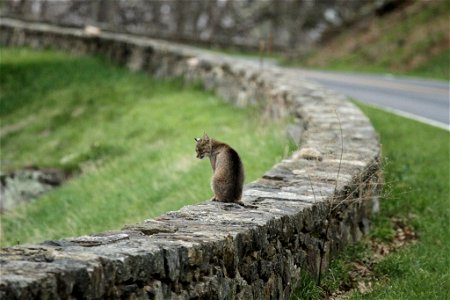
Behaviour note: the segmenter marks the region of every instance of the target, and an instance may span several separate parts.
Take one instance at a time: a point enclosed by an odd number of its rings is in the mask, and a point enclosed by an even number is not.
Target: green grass
[[[418,242],[414,245],[407,246],[384,258],[374,269],[374,274],[377,278],[374,290],[368,294],[353,293],[350,299],[450,299],[450,231],[449,222],[450,218],[449,177],[449,132],[384,112],[358,103],[362,110],[369,116],[380,135],[385,162],[385,197],[382,201],[381,213],[375,218],[370,238],[381,241],[389,240],[394,235],[390,220],[394,217],[404,219],[413,227],[418,236]],[[365,241],[346,251],[332,263],[323,281],[322,287],[317,287],[309,281],[302,282],[301,290],[292,299],[319,299],[324,292],[336,290],[339,285],[347,280],[351,261],[371,256],[371,251]]]
[[[343,30],[326,43],[319,45],[308,53],[295,55],[295,51],[281,53],[273,52],[269,54],[263,53],[263,65],[277,64],[287,67],[301,67],[311,69],[327,70],[345,72],[357,72],[373,74],[390,74],[403,77],[416,77],[449,81],[450,54],[448,28],[448,16],[450,12],[450,0],[436,0],[434,1],[418,1],[412,2],[382,17],[369,17],[358,23]],[[260,60],[258,51],[244,51],[214,48],[207,50],[257,62]],[[366,29],[360,28],[367,25]]]
[[[355,73],[356,72],[371,74],[390,74],[401,77],[422,78],[436,80],[442,80],[446,81],[450,80],[449,74],[450,56],[450,52],[445,52],[433,56],[425,63],[409,71],[401,71],[381,65],[375,64],[367,64],[358,62],[360,59],[357,54],[351,54],[347,57],[338,59],[331,61],[325,66],[320,66],[308,65],[301,62],[294,62],[287,60],[282,61],[282,66],[291,67],[293,66],[311,68],[319,70],[330,71]]]
[[[71,56],[53,51],[1,48],[0,74],[1,94],[1,157],[2,173],[28,165],[60,168],[79,175],[37,200],[1,216],[1,246],[34,242],[121,228],[124,224],[138,222],[184,206],[209,199],[211,195],[209,180],[211,173],[209,161],[195,159],[195,138],[207,132],[210,136],[229,143],[241,154],[246,170],[246,183],[260,176],[289,151],[288,142],[284,137],[285,122],[274,123],[261,120],[259,110],[255,108],[241,109],[225,103],[217,97],[193,85],[186,85],[180,80],[167,80],[155,79],[144,73],[130,73],[124,68],[114,66],[100,58]]]
[[[446,80],[450,80],[449,73],[450,59],[449,61],[450,56],[450,52],[444,52],[434,56],[425,64],[419,66],[413,70],[409,71],[406,75],[418,77],[424,77],[428,78]]]
[[[360,30],[361,24],[348,28],[335,36],[329,42],[305,56],[285,63],[285,64],[330,70],[375,73],[390,73],[405,76],[424,77],[434,79],[449,80],[449,61],[450,53],[448,35],[448,17],[450,10],[450,0],[438,0],[436,1],[418,1],[412,2],[395,11],[382,17],[374,17],[365,19],[367,28]]]

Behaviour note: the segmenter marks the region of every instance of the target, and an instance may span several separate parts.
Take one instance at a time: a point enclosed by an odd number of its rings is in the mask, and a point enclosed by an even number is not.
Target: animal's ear
[[[200,138],[194,138],[195,141],[198,142],[200,141]]]
[[[209,137],[206,132],[205,134],[204,132],[203,139],[207,141],[209,140]]]

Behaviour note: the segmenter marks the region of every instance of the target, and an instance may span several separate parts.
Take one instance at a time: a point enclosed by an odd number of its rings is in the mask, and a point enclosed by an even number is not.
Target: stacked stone
[[[290,157],[277,164],[260,179],[245,187],[243,202],[252,206],[244,207],[234,204],[206,202],[185,207],[139,224],[129,225],[120,230],[32,245],[22,245],[0,249],[0,295],[2,299],[126,298],[131,299],[269,299],[288,298],[298,282],[303,271],[316,275],[326,269],[329,259],[345,246],[359,239],[368,229],[370,215],[378,205],[378,196],[382,179],[379,161],[380,148],[377,136],[368,119],[349,101],[315,84],[302,80],[300,72],[273,67],[262,67],[257,64],[214,54],[189,47],[149,39],[109,33],[99,33],[93,37],[79,30],[7,19],[0,20],[0,41],[3,45],[61,49],[70,52],[82,54],[102,54],[116,63],[126,65],[132,70],[143,70],[162,77],[182,77],[189,81],[200,82],[206,89],[214,91],[226,100],[239,106],[254,105],[261,107],[263,119],[292,116],[295,122],[288,127],[300,148]]]

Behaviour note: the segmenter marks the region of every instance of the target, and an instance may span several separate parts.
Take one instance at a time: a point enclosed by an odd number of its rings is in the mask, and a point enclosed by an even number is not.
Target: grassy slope
[[[389,231],[388,220],[395,216],[408,220],[418,234],[419,241],[416,245],[408,247],[386,257],[375,269],[377,275],[381,280],[381,284],[368,296],[363,297],[370,299],[450,299],[450,255],[450,205],[449,190],[450,180],[449,176],[450,158],[449,147],[450,135],[447,131],[388,114],[361,104],[362,109],[371,119],[381,136],[381,141],[386,160],[385,177],[390,197],[385,199],[381,214],[376,220],[373,235],[377,239],[389,238],[393,233]]]
[[[448,18],[450,11],[449,6],[450,0],[436,0],[434,1],[413,1],[408,5],[382,17],[376,17],[364,20],[366,24],[357,24],[339,34],[322,47],[295,63],[307,67],[351,71],[373,72],[377,73],[384,72],[405,75],[419,76],[449,80],[449,31]]]
[[[369,117],[380,134],[385,162],[385,197],[382,202],[381,212],[374,221],[371,235],[373,239],[382,241],[391,239],[394,234],[390,220],[395,217],[406,220],[414,229],[418,236],[418,243],[399,250],[383,259],[374,269],[377,281],[373,291],[365,295],[354,293],[351,299],[450,299],[450,255],[450,231],[449,222],[450,218],[449,193],[449,132],[389,114],[362,104],[358,104]],[[357,260],[364,261],[364,257],[371,257],[372,253],[367,244],[363,242],[347,250],[339,259],[334,261],[324,280],[322,287],[316,287],[312,281],[306,280],[302,283],[302,289],[292,299],[319,299],[323,291],[333,291],[348,279],[351,262]]]
[[[282,132],[284,124],[268,124],[260,120],[257,109],[240,109],[224,103],[220,99],[193,86],[185,86],[179,81],[156,80],[143,73],[131,74],[125,69],[113,66],[98,58],[75,57],[55,52],[33,52],[28,50],[2,48],[0,69],[1,99],[1,150],[2,172],[29,164],[82,171],[82,176],[74,178],[62,187],[51,192],[40,199],[2,217],[2,245],[39,241],[120,228],[125,223],[138,222],[169,210],[175,210],[187,204],[208,199],[211,195],[209,180],[211,173],[209,162],[196,160],[193,138],[207,132],[211,136],[229,143],[241,154],[246,170],[247,182],[258,178],[288,151]]]

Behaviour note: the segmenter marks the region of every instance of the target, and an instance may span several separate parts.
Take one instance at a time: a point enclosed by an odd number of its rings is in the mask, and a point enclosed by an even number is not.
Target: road
[[[329,89],[336,91],[347,96],[395,114],[399,115],[450,131],[450,117],[449,82],[433,80],[400,78],[387,75],[373,75],[353,73],[346,73],[289,68],[290,71],[297,72],[299,76],[308,80],[317,82]],[[264,58],[264,66],[278,66],[276,59]],[[233,57],[245,61],[259,64],[258,58],[240,57]]]
[[[315,81],[330,89],[334,90],[343,94],[361,101],[384,109],[391,112],[429,124],[438,127],[449,130],[449,114],[450,110],[449,105],[449,84],[443,81],[437,81],[413,79],[402,79],[385,76],[354,74],[306,70],[299,70],[299,75],[307,79]]]

